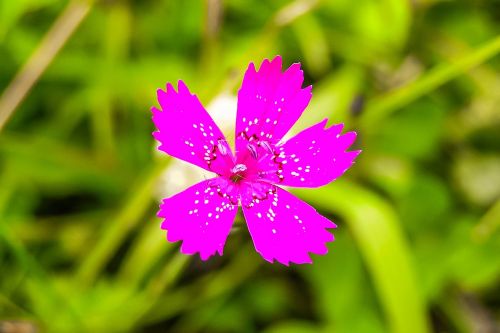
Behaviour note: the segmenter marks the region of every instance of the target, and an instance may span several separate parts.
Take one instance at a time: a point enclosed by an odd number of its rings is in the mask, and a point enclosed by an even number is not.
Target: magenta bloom
[[[271,61],[266,59],[257,72],[252,62],[248,67],[238,94],[238,99],[234,154],[221,131],[198,100],[180,80],[177,93],[169,82],[166,91],[158,89],[158,100],[162,110],[152,107],[153,121],[159,131],[152,133],[161,144],[158,149],[214,173],[214,178],[203,181],[174,196],[163,200],[158,216],[164,218],[161,228],[167,230],[167,240],[173,242],[182,241],[181,252],[188,255],[199,252],[201,259],[205,260],[217,252],[222,255],[225,242],[238,210],[241,205],[256,250],[269,262],[277,261],[286,265],[290,263],[312,263],[308,253],[324,255],[328,251],[326,243],[334,240],[333,234],[326,229],[337,227],[334,223],[322,216],[312,207],[281,188],[276,184],[295,187],[319,187],[331,182],[340,176],[349,168],[360,151],[346,151],[356,139],[355,131],[340,135],[343,124],[325,128],[327,119],[282,142],[284,136],[299,118],[311,99],[311,86],[302,89],[303,73],[299,64],[293,64],[285,72],[281,72],[282,58],[278,56]]]

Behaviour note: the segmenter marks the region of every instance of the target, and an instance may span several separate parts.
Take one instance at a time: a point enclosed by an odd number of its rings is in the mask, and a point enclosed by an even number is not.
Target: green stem
[[[498,54],[500,51],[500,35],[480,47],[460,57],[454,61],[440,65],[429,71],[424,75],[414,81],[387,94],[372,100],[367,106],[366,111],[361,119],[361,125],[365,128],[371,128],[373,124],[422,96],[428,93],[449,81],[479,65]]]
[[[122,209],[111,220],[107,222],[107,226],[93,250],[80,266],[76,274],[77,280],[85,285],[90,285],[94,280],[106,263],[110,260],[112,256],[131,230],[136,226],[142,216],[150,206],[148,204],[151,199],[158,177],[164,170],[170,159],[166,158],[162,158],[153,165],[138,181],[136,185],[132,188],[130,196],[125,202]]]

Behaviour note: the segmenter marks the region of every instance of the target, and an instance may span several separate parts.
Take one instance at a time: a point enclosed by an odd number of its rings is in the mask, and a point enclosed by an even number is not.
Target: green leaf
[[[355,184],[342,181],[337,181],[331,185],[313,191],[301,190],[296,190],[303,198],[322,209],[329,212],[342,215],[356,240],[366,264],[372,276],[380,301],[384,308],[392,333],[422,333],[429,332],[429,328],[423,299],[417,283],[418,279],[412,263],[412,256],[400,227],[397,215],[389,204],[375,194]]]

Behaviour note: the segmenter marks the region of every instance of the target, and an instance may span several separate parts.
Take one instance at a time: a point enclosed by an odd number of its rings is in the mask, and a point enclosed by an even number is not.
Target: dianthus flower
[[[281,57],[277,56],[272,61],[264,60],[259,70],[251,62],[246,72],[238,96],[234,154],[223,134],[204,108],[196,96],[192,94],[183,82],[179,80],[177,92],[169,82],[166,91],[158,89],[158,99],[161,109],[152,107],[153,121],[158,130],[152,134],[160,144],[159,150],[212,172],[215,177],[203,181],[177,194],[163,200],[157,216],[164,218],[161,227],[167,231],[167,240],[173,242],[182,241],[181,252],[185,254],[199,254],[204,261],[217,252],[222,255],[225,242],[239,208],[241,206],[256,250],[266,260],[287,265],[291,262],[296,264],[311,263],[309,253],[324,255],[328,251],[326,243],[334,240],[334,235],[326,229],[337,227],[334,223],[322,216],[311,206],[280,187],[318,187],[328,184],[340,176],[349,168],[360,151],[347,151],[354,141],[357,133],[351,132],[341,135],[343,125],[339,124],[326,128],[327,119],[303,131],[286,141],[282,139],[299,118],[311,99],[311,86],[302,89],[303,73],[298,63],[292,65],[283,73]]]

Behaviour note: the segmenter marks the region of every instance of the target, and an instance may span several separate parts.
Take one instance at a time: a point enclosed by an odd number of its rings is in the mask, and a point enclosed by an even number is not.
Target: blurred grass
[[[413,266],[413,260],[410,256],[395,213],[393,209],[374,194],[353,184],[347,185],[338,180],[334,186],[326,186],[313,192],[309,191],[302,193],[302,197],[326,211],[343,216],[348,224],[364,258],[371,274],[381,302],[387,313],[392,332],[427,332],[427,325],[423,308],[422,296],[418,287]],[[328,201],[316,199],[326,197]],[[403,299],[405,304],[400,304]]]
[[[309,332],[403,332],[496,332],[500,326],[500,205],[500,101],[498,1],[406,1],[394,0],[326,1],[301,0],[245,1],[110,1],[25,0],[0,2],[0,119],[9,119],[0,134],[0,333],[4,322],[27,323],[44,332]],[[296,132],[326,117],[359,132],[357,146],[364,153],[343,179],[321,189],[296,192],[339,225],[327,256],[314,258],[314,265],[288,268],[266,263],[256,254],[240,217],[223,255],[206,262],[178,254],[178,245],[166,243],[155,214],[163,187],[172,192],[174,184],[161,181],[163,169],[175,167],[167,157],[155,155],[149,107],[155,104],[155,90],[169,81],[184,80],[206,105],[221,93],[236,93],[248,61],[257,62],[280,53],[286,63],[302,62],[307,82],[314,85],[313,101],[292,131]],[[91,8],[70,25],[59,25],[74,4]]]

